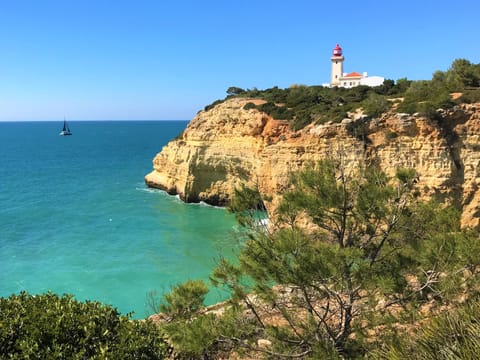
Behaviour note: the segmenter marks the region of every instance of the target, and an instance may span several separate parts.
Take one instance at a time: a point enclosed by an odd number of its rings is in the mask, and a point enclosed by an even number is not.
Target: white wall
[[[371,77],[367,77],[360,80],[360,84],[362,85],[373,86],[371,87],[376,86],[382,85],[385,79],[383,77],[377,76],[369,76]]]

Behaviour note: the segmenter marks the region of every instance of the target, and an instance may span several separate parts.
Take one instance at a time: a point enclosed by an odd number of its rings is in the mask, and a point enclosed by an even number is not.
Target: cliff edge
[[[202,201],[214,205],[226,205],[236,187],[245,184],[258,187],[264,198],[269,199],[265,204],[269,213],[273,213],[285,188],[289,173],[299,169],[309,162],[340,154],[345,161],[361,164],[376,162],[387,173],[392,174],[399,168],[415,168],[418,175],[418,188],[423,196],[447,198],[462,211],[462,225],[480,228],[480,193],[476,176],[480,170],[480,103],[459,105],[450,110],[438,110],[439,119],[435,120],[420,116],[396,113],[394,109],[370,121],[360,113],[354,113],[339,123],[328,123],[321,125],[310,125],[298,131],[291,130],[287,121],[276,120],[254,108],[244,109],[245,104],[252,102],[260,104],[264,101],[245,98],[231,98],[207,111],[201,111],[193,118],[181,136],[167,144],[153,159],[153,171],[144,178],[148,186],[162,189],[171,194],[178,194],[183,201],[190,202]]]

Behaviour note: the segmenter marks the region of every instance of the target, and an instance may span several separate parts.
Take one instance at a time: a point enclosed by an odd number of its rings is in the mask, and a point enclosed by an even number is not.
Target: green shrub
[[[247,343],[249,339],[253,339],[257,329],[253,320],[245,317],[241,309],[233,307],[229,307],[224,309],[223,315],[219,316],[212,314],[197,315],[187,322],[175,321],[162,325],[173,345],[175,358],[180,360],[203,359],[227,359],[234,348],[240,353],[242,350],[237,346],[238,342]]]
[[[257,106],[257,109],[268,114],[274,118],[278,120],[291,120],[295,114],[294,110],[289,109],[285,106],[279,106],[272,102],[267,102],[267,103]]]
[[[250,102],[249,102],[245,104],[243,108],[244,110],[248,110],[256,108],[256,105],[254,103]]]
[[[398,108],[399,112],[413,113],[418,112],[425,116],[430,117],[435,116],[435,110],[439,108],[451,108],[455,104],[451,98],[449,90],[443,83],[431,81],[417,81],[412,83],[407,91],[406,91],[403,103]]]
[[[204,300],[205,296],[208,292],[208,287],[202,280],[187,280],[185,283],[175,286],[170,293],[164,295],[164,301],[160,307],[161,312],[168,314],[173,318],[178,318],[176,317],[184,318],[197,311],[204,306]]]
[[[400,135],[394,131],[389,130],[386,134],[387,139],[392,140],[398,137]]]
[[[237,95],[241,95],[241,94],[245,93],[245,90],[241,88],[232,86],[227,89],[227,94],[229,95],[233,95],[233,96]]]
[[[375,93],[371,93],[369,97],[362,103],[364,111],[368,116],[373,117],[378,117],[389,109],[391,105],[389,101],[387,100],[385,96],[379,95]]]
[[[79,359],[102,358],[123,359],[163,359],[169,354],[170,350],[157,326],[149,321],[131,321],[128,316],[121,316],[116,309],[97,302],[78,302],[70,295],[59,296],[52,293],[40,295],[31,295],[23,292],[18,295],[12,295],[7,298],[0,298],[0,358],[23,359],[35,358],[40,359]]]
[[[463,95],[459,99],[461,102],[470,103],[480,102],[480,88],[476,88],[478,89],[466,89],[463,91]]]
[[[291,129],[295,131],[299,130],[303,128],[312,122],[311,115],[309,111],[305,110],[305,111],[298,112],[295,117],[292,121],[290,125]]]
[[[204,111],[208,111],[212,109],[217,105],[222,103],[226,100],[224,99],[222,100],[217,100],[212,103],[211,104],[204,107]]]

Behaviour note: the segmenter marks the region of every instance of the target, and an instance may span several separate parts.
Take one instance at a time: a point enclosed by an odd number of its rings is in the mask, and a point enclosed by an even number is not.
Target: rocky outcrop
[[[448,111],[439,110],[443,119],[437,121],[418,116],[390,112],[368,122],[358,113],[338,124],[310,125],[297,132],[290,130],[286,122],[276,120],[254,109],[244,110],[243,106],[248,102],[261,100],[234,98],[221,103],[208,111],[201,111],[189,124],[181,136],[167,144],[153,160],[154,170],[144,178],[147,185],[165,190],[171,194],[179,194],[184,201],[191,202],[203,201],[217,205],[227,204],[235,188],[242,184],[255,185],[270,201],[266,202],[267,210],[273,212],[284,189],[290,172],[300,169],[308,162],[341,154],[343,160],[353,165],[375,161],[388,173],[393,174],[397,168],[415,168],[419,177],[418,188],[426,196],[439,196],[452,199],[463,211],[462,224],[478,227],[480,218],[480,193],[477,182],[477,175],[480,169],[480,104],[465,104]]]

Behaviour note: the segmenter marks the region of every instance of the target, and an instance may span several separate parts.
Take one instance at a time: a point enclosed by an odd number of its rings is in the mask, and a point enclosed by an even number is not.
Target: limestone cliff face
[[[273,199],[265,205],[270,212],[274,211],[287,182],[289,172],[297,170],[308,162],[341,154],[344,160],[353,165],[376,160],[387,173],[393,174],[398,167],[416,168],[419,177],[418,187],[425,196],[439,195],[452,197],[463,212],[463,224],[478,227],[480,223],[480,193],[477,182],[477,176],[480,172],[480,104],[463,105],[442,114],[444,119],[439,122],[420,117],[390,112],[366,124],[361,117],[346,119],[339,124],[311,125],[297,132],[290,130],[286,122],[275,120],[253,109],[244,110],[243,105],[254,100],[234,98],[219,104],[207,112],[201,111],[189,124],[181,136],[168,144],[153,159],[154,170],[144,178],[148,186],[164,189],[171,194],[179,194],[184,201],[191,202],[204,201],[211,204],[224,205],[229,201],[234,189],[242,184],[257,185],[262,193]]]

